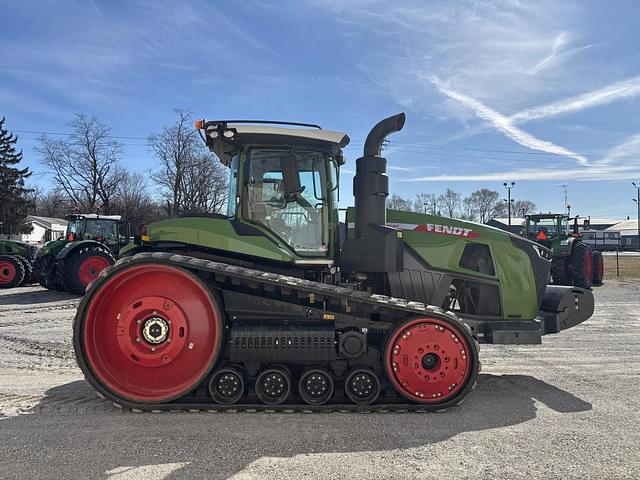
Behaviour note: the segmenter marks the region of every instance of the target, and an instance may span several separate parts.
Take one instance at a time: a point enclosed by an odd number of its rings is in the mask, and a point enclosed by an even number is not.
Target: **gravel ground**
[[[79,298],[30,286],[0,292],[0,478],[106,478],[110,479],[211,478],[257,479],[270,478],[439,478],[532,479],[639,478],[640,466],[640,281],[611,281],[596,290],[596,314],[584,324],[545,340],[542,346],[482,346],[483,371],[477,387],[462,406],[443,413],[374,414],[156,413],[140,414],[120,411],[98,398],[77,369],[71,347],[71,323]]]

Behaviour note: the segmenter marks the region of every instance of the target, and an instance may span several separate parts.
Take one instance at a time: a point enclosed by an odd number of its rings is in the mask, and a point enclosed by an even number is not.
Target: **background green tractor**
[[[7,240],[0,240],[0,288],[10,288],[27,284],[32,281],[33,273],[33,264],[37,251],[36,247],[21,241]]]
[[[96,278],[101,271],[107,267],[114,264],[121,247],[130,242],[130,227],[128,223],[122,221],[119,215],[108,216],[95,214],[75,214],[67,216],[68,226],[64,236],[58,239],[46,243],[39,251],[35,263],[35,273],[40,284],[46,288],[64,290],[79,294],[83,294],[87,285]]]
[[[563,214],[554,213],[534,214],[525,216],[524,236],[552,250],[553,256],[551,274],[554,283],[558,285],[573,285],[588,289],[593,285],[598,285],[602,283],[604,270],[601,252],[593,251],[587,243],[581,241],[578,226],[578,217],[573,218],[573,226],[570,226],[570,216]],[[588,227],[588,220],[584,223]]]

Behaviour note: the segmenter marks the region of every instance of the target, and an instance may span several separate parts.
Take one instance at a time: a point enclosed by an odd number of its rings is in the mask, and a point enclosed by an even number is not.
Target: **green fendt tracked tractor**
[[[0,242],[0,288],[10,288],[24,285],[31,283],[33,275],[33,264],[37,251],[36,247],[27,243],[19,241],[2,239]]]
[[[559,285],[572,285],[584,288],[602,284],[604,272],[604,266],[601,252],[593,251],[589,245],[581,240],[578,225],[578,217],[573,217],[573,227],[569,225],[570,217],[564,214],[554,213],[525,215],[524,233],[526,237],[552,250],[553,255],[551,272],[553,283]],[[585,220],[587,227],[589,221]]]
[[[119,263],[105,270],[88,289],[74,321],[74,346],[78,362],[90,384],[116,404],[137,409],[350,409],[388,408],[441,409],[458,404],[473,389],[479,369],[478,343],[539,344],[542,336],[575,326],[592,315],[594,305],[591,290],[548,285],[552,252],[536,243],[487,226],[447,218],[385,210],[389,182],[380,148],[386,136],[403,128],[404,113],[378,122],[366,139],[363,156],[357,160],[354,182],[355,208],[349,212],[347,235],[341,235],[337,199],[342,150],[349,142],[347,135],[310,125],[247,121],[199,121],[196,125],[206,144],[230,170],[228,214],[172,219],[150,224],[133,246],[123,249]]]
[[[65,235],[58,239],[46,243],[39,251],[36,258],[34,268],[36,277],[41,285],[50,289],[64,290],[79,294],[83,294],[87,285],[96,278],[101,271],[113,264],[122,246],[127,245],[130,241],[129,223],[121,221],[119,215],[108,216],[95,214],[75,214],[67,216],[68,224]]]

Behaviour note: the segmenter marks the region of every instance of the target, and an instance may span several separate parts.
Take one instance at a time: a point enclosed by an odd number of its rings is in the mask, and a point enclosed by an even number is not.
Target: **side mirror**
[[[585,218],[583,224],[584,229],[589,229],[590,227],[590,220],[589,218]]]
[[[283,185],[285,197],[289,197],[293,195],[301,193],[304,189],[301,185],[300,181],[299,170],[295,154],[290,153],[282,156],[280,160],[283,174]]]

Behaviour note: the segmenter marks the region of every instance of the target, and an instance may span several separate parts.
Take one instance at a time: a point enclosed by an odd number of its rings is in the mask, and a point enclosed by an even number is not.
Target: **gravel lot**
[[[525,479],[536,478],[640,478],[640,281],[611,281],[596,290],[596,314],[585,324],[545,340],[542,346],[482,346],[483,371],[477,387],[462,406],[440,414],[347,414],[185,413],[139,414],[121,411],[98,398],[77,369],[71,346],[71,324],[79,298],[30,286],[0,292],[0,478],[233,478],[240,479],[285,478],[486,478]]]

